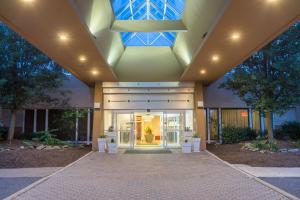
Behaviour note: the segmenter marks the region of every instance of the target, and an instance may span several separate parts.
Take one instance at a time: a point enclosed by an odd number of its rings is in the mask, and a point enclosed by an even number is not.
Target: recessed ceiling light
[[[82,55],[80,57],[79,55],[79,60],[80,62],[84,62],[88,59],[84,56]]]
[[[22,0],[23,2],[30,3],[34,1],[35,0]]]
[[[69,38],[67,34],[65,33],[60,33],[58,36],[61,41],[67,41]]]
[[[205,71],[207,70],[203,69],[201,71],[200,69],[200,74],[205,74],[207,72]]]
[[[220,57],[217,55],[213,55],[212,57],[212,61],[216,62],[219,61]]]
[[[93,70],[90,72],[94,75],[98,75],[100,73],[96,70]]]
[[[241,35],[238,33],[234,33],[231,35],[231,39],[234,41],[236,41],[240,39]]]

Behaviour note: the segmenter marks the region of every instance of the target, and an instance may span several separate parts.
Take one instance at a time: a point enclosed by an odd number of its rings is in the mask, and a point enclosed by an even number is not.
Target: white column
[[[75,127],[75,142],[78,143],[78,122],[79,124],[78,115],[78,109],[76,109],[76,120],[75,124],[76,122]]]
[[[34,109],[34,121],[33,128],[33,132],[37,132],[37,109]]]
[[[219,141],[221,145],[222,143],[222,111],[220,107],[218,110],[218,125],[219,129],[218,127],[219,137]]]
[[[252,109],[250,108],[248,109],[249,115],[249,128],[252,129],[253,129],[253,120]]]
[[[210,116],[210,110],[211,109],[207,108],[207,132],[208,136],[207,141],[208,139],[208,143],[209,145],[211,141],[210,140],[211,136],[210,133],[211,135],[210,128],[210,123],[211,125]]]
[[[25,133],[25,120],[26,114],[26,110],[23,110],[22,113],[22,133]]]
[[[45,116],[45,131],[48,131],[48,129],[49,123],[48,125],[49,117],[49,111],[50,110],[46,109]]]
[[[260,112],[260,127],[262,134],[265,130],[265,126],[264,119],[264,112]]]
[[[90,142],[90,119],[91,115],[90,117],[91,112],[90,114],[90,109],[88,109],[87,122],[87,143],[89,146]]]

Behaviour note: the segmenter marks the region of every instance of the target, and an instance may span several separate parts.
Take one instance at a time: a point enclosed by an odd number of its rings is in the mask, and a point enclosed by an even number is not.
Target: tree
[[[12,140],[14,136],[14,132],[16,119],[16,111],[28,105],[37,105],[41,106],[46,105],[54,105],[66,103],[68,100],[66,97],[67,91],[58,90],[67,78],[67,76],[63,69],[45,55],[3,24],[0,22],[0,106],[9,109],[11,113],[10,125],[8,133],[8,139]]]
[[[300,104],[300,22],[299,22],[292,26],[284,33],[276,39],[254,54],[244,62],[228,73],[228,79],[220,85],[220,87],[232,90],[237,95],[250,107],[261,112],[266,117],[268,128],[268,135],[269,139],[273,139],[272,119],[272,112],[281,115],[292,107]]]

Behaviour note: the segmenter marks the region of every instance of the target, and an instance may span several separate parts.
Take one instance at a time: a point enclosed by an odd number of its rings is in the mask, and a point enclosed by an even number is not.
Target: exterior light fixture
[[[79,60],[80,62],[84,62],[88,59],[84,56],[82,55],[80,57],[79,55]]]
[[[100,73],[96,70],[93,70],[90,72],[94,75],[98,75]]]
[[[200,70],[200,74],[202,74],[202,75],[206,73],[206,71],[207,70],[204,69]]]
[[[60,40],[65,42],[66,41],[69,39],[68,35],[65,33],[60,33],[58,36]]]
[[[234,33],[231,35],[231,39],[234,41],[236,41],[240,39],[241,35],[238,33]]]
[[[212,57],[212,61],[216,62],[220,60],[220,57],[217,55],[213,55]]]
[[[35,0],[21,0],[26,3],[30,3],[34,1]]]

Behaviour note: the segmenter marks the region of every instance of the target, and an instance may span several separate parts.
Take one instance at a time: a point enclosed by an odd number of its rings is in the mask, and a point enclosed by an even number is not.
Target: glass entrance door
[[[180,139],[182,134],[184,122],[184,112],[167,112],[163,115],[165,115],[164,119],[165,131],[165,146],[168,147],[173,147],[180,146]]]

